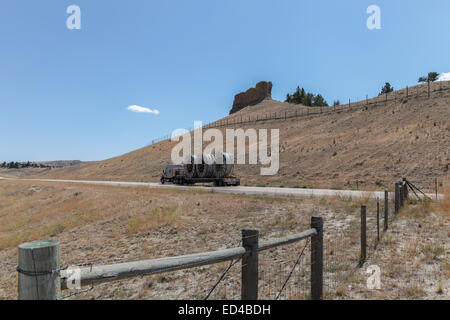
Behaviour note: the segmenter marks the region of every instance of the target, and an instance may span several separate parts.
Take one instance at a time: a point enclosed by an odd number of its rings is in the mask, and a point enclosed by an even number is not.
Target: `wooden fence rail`
[[[258,298],[258,252],[285,245],[311,238],[311,299],[322,299],[323,271],[323,221],[321,217],[311,217],[311,229],[294,235],[258,243],[259,233],[257,229],[242,229],[242,246],[223,250],[205,252],[173,257],[146,260],[83,268],[79,269],[78,279],[81,285],[90,285],[143,275],[149,275],[197,267],[237,259],[242,259],[241,299],[246,300],[254,300]],[[52,300],[59,299],[61,289],[66,289],[73,276],[73,270],[59,269],[59,243],[55,241],[48,242],[37,241],[19,245],[19,253],[19,299],[44,300]],[[37,255],[41,258],[38,264],[32,259]]]

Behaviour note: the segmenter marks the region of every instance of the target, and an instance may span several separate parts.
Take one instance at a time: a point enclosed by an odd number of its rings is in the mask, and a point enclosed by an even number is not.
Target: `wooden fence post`
[[[400,194],[399,196],[399,184],[397,183],[395,183],[395,200],[394,198],[395,204],[395,214],[397,214],[399,210],[399,200],[400,202],[399,198]]]
[[[384,201],[384,231],[387,231],[388,229],[389,212],[388,203],[388,198],[389,194],[387,190],[385,190]]]
[[[242,232],[242,243],[243,247],[248,247],[251,251],[250,253],[243,256],[242,261],[242,270],[241,293],[241,300],[258,300],[258,247],[259,231],[255,229],[243,229]]]
[[[311,219],[311,228],[315,228],[318,234],[311,236],[311,300],[321,300],[323,295],[323,221],[322,217],[313,216]]]
[[[40,240],[21,244],[18,248],[18,296],[19,300],[57,300],[60,296],[61,287],[60,282],[59,266],[60,252],[60,246],[58,241],[48,240]]]
[[[361,207],[361,250],[360,261],[359,266],[362,267],[366,259],[366,207],[367,206],[363,205]]]

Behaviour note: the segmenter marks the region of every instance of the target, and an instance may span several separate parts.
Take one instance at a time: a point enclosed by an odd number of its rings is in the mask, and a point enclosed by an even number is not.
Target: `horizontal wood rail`
[[[247,247],[236,247],[222,250],[198,253],[180,256],[154,259],[130,262],[100,266],[86,267],[80,269],[80,280],[82,286],[111,281],[142,275],[149,275],[197,267],[241,258],[245,255],[250,253],[251,249]],[[262,251],[300,241],[318,234],[314,228],[300,233],[281,238],[275,239],[260,243],[258,247],[258,251]],[[61,270],[61,289],[67,289],[67,281],[71,275],[71,271]]]

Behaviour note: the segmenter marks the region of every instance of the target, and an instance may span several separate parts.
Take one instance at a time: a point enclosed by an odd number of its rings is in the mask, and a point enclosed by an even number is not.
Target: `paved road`
[[[43,181],[48,182],[55,182],[76,183],[125,187],[133,187],[140,186],[154,188],[159,188],[185,190],[201,190],[220,193],[242,194],[255,195],[282,196],[290,196],[306,198],[319,197],[333,197],[338,196],[346,198],[377,198],[384,199],[384,191],[361,191],[349,190],[315,189],[289,188],[261,187],[250,187],[246,186],[228,187],[196,186],[181,186],[168,184],[136,182],[110,181],[97,181],[75,180],[43,179],[22,179],[4,178],[0,177],[0,179],[7,180]],[[433,194],[426,194],[433,200],[437,197]],[[443,195],[438,193],[438,199],[442,201]],[[388,196],[393,199],[393,193],[391,192]]]

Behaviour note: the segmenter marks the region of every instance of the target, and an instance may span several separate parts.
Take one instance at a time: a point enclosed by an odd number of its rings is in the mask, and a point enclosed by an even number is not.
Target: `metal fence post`
[[[408,192],[407,179],[405,178],[403,178],[403,184],[404,188],[403,189],[404,195],[404,199],[407,200],[408,198]]]
[[[377,198],[377,242],[379,242],[380,238],[380,201],[378,197]]]
[[[387,231],[388,229],[389,211],[388,204],[388,200],[389,194],[387,190],[385,190],[384,201],[384,231]]]
[[[438,182],[436,177],[435,179],[435,195],[437,201],[438,199]]]
[[[361,250],[360,261],[359,265],[361,268],[366,259],[366,206],[362,204],[361,209]]]
[[[323,221],[322,217],[313,216],[311,219],[311,228],[315,228],[318,234],[311,236],[311,300],[321,300],[323,295]]]
[[[395,200],[394,198],[395,204],[395,214],[397,214],[399,210],[399,185],[397,182],[395,185]]]
[[[19,300],[57,300],[60,296],[61,289],[59,269],[60,265],[60,246],[58,241],[48,240],[40,240],[21,244],[18,248],[18,296]]]
[[[399,184],[398,182],[399,188],[399,208],[402,208],[404,204],[404,196],[403,185],[401,181]]]
[[[242,261],[242,270],[241,293],[241,300],[258,300],[258,247],[259,231],[255,229],[242,229],[242,246],[250,248],[251,252],[243,256]]]

